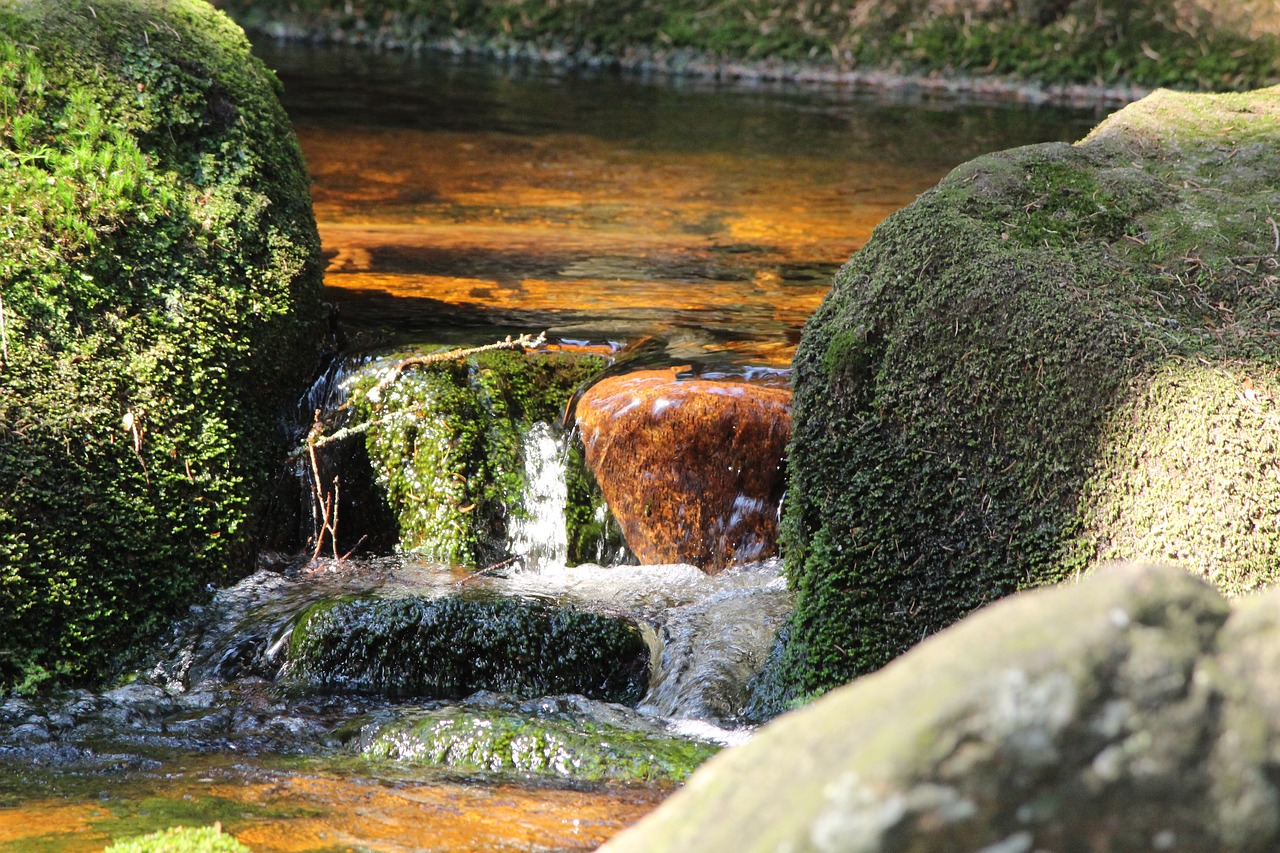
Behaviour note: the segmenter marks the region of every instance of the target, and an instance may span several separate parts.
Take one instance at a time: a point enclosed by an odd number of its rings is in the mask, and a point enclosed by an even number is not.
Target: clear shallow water
[[[260,52],[285,81],[285,98],[313,173],[316,209],[328,264],[327,293],[355,350],[427,342],[483,343],[509,333],[548,330],[553,338],[606,343],[624,361],[688,364],[696,371],[782,381],[804,321],[825,293],[831,275],[883,219],[963,161],[991,149],[1082,136],[1098,117],[1056,110],[927,103],[789,88],[727,88],[687,81],[675,85],[354,52],[263,46]],[[220,822],[257,851],[590,849],[649,810],[666,794],[662,789],[515,782],[364,763],[340,748],[342,724],[387,704],[368,699],[290,695],[271,681],[290,613],[321,596],[366,590],[403,594],[481,584],[514,594],[581,601],[637,614],[649,624],[661,649],[642,709],[671,718],[689,731],[724,735],[740,686],[789,606],[774,565],[754,565],[708,579],[689,567],[545,568],[504,579],[402,560],[369,560],[338,566],[323,562],[291,576],[265,571],[191,616],[132,687],[104,695],[78,694],[39,706],[12,699],[0,706],[0,848],[18,851],[85,851],[159,827]]]

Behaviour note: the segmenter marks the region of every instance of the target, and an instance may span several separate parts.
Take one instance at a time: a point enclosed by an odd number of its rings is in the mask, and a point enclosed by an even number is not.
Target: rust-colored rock
[[[577,419],[588,461],[630,547],[642,563],[686,562],[715,573],[731,564],[765,558],[775,552],[778,507],[784,487],[783,459],[791,428],[789,390],[734,381],[678,380],[676,369],[642,371],[604,379],[588,390],[577,404]]]

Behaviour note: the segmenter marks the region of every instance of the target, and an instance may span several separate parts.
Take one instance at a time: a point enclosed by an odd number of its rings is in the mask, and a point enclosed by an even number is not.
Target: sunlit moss
[[[1280,315],[1280,234],[1273,212],[1280,207],[1280,88],[1243,96],[1155,95],[1115,115],[1080,144],[1034,146],[990,155],[964,164],[914,204],[889,218],[843,271],[805,332],[795,363],[795,425],[784,532],[789,573],[798,590],[798,606],[782,664],[792,696],[820,691],[885,663],[906,648],[1000,595],[1075,576],[1112,557],[1177,561],[1234,594],[1278,581],[1280,479],[1273,453],[1280,435],[1275,318]]]
[[[371,758],[398,760],[415,764],[499,774],[555,777],[586,781],[608,781],[634,783],[676,783],[685,781],[697,766],[719,750],[715,745],[673,737],[636,732],[601,723],[563,721],[492,711],[466,711],[448,709],[377,726],[364,737],[363,754]]]
[[[526,510],[518,503],[524,487],[524,471],[520,457],[521,439],[535,421],[558,423],[569,399],[576,390],[605,366],[602,357],[572,353],[516,353],[499,351],[413,369],[404,374],[373,402],[357,392],[360,418],[376,419],[377,425],[368,432],[367,447],[377,477],[399,522],[401,548],[429,558],[464,565],[488,565],[507,558],[508,523],[513,516]],[[588,501],[591,494],[584,490],[575,500]],[[363,387],[372,386],[372,376]]]
[[[247,569],[268,474],[284,450],[278,418],[314,364],[312,333],[318,316],[318,246],[301,155],[277,96],[277,81],[251,54],[242,32],[224,16],[198,0],[95,0],[91,2],[35,1],[0,5],[0,414],[0,634],[0,685],[32,689],[54,677],[87,682],[107,676],[112,660],[214,583]]]

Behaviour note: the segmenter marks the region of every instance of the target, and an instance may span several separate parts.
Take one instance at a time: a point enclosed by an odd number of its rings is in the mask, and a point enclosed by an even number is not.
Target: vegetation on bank
[[[250,849],[236,840],[234,836],[222,833],[220,826],[192,828],[177,827],[128,840],[115,842],[107,847],[104,853],[250,853]]]
[[[833,70],[871,69],[903,74],[997,76],[1056,84],[1161,86],[1205,90],[1244,90],[1280,82],[1280,15],[1267,0],[908,0],[807,0],[797,3],[738,0],[714,3],[694,0],[343,0],[216,0],[249,28],[286,30],[311,36],[412,47],[448,42],[484,52],[520,55],[553,55],[569,61],[646,57],[659,65],[682,66],[690,52],[716,60],[797,63]]]
[[[1114,558],[1179,562],[1233,594],[1280,581],[1280,467],[1280,363],[1274,342],[1280,307],[1280,87],[1247,94],[1197,95],[1160,92],[1119,111],[1078,145],[1039,145],[987,155],[956,168],[940,185],[886,220],[844,269],[806,329],[795,359],[794,429],[783,537],[797,604],[781,668],[792,695],[822,691],[882,665],[915,643],[1003,594],[1072,577]]]
[[[320,271],[306,172],[273,77],[252,55],[239,27],[200,0],[32,0],[0,3],[0,331],[0,688],[32,689],[52,679],[91,683],[106,676],[117,657],[200,595],[204,588],[248,569],[268,477],[283,453],[280,416],[314,366]]]

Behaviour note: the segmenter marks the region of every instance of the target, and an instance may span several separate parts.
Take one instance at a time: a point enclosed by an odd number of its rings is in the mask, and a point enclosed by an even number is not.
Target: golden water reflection
[[[355,324],[411,314],[418,335],[462,327],[551,332],[554,337],[619,340],[653,335],[683,339],[683,347],[745,363],[782,367],[790,362],[801,326],[824,296],[835,268],[863,243],[877,223],[939,178],[937,167],[780,155],[648,150],[590,136],[559,133],[542,136],[391,128],[302,128],[298,132],[315,182],[312,193],[326,255],[328,295]]]
[[[27,800],[17,808],[0,808],[0,849],[14,853],[91,853],[115,841],[173,826],[203,826],[217,823],[257,853],[330,853],[334,851],[404,851],[591,850],[653,809],[667,792],[659,789],[616,786],[584,790],[507,783],[496,785],[450,781],[385,780],[327,772],[285,772],[256,767],[253,759],[242,758],[229,773],[225,757],[194,757],[125,783],[102,780],[103,791],[88,795]]]

